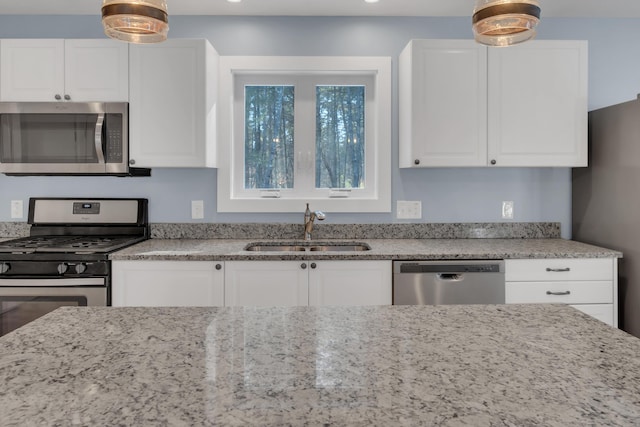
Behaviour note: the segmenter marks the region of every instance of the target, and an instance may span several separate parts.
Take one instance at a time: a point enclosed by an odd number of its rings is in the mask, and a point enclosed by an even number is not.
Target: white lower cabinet
[[[614,327],[618,326],[617,258],[605,258],[603,259],[549,259],[505,260],[505,272],[506,282],[505,303],[565,303]]]
[[[166,261],[162,260],[142,261],[112,261],[113,274],[112,281],[112,306],[130,306],[224,306],[224,263],[209,261]]]
[[[225,263],[225,306],[290,306],[313,305],[390,305],[392,300],[391,261],[230,261]]]
[[[310,263],[309,280],[309,305],[315,306],[330,305],[392,305],[392,264],[388,261],[318,261]]]
[[[225,306],[292,306],[307,305],[308,301],[307,270],[307,261],[227,261],[225,267]]]

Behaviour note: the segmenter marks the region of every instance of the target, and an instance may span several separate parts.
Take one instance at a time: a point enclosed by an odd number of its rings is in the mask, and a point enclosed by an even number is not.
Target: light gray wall
[[[170,37],[208,38],[221,55],[369,55],[392,56],[394,69],[392,154],[393,206],[396,200],[421,200],[423,204],[423,222],[500,222],[500,205],[503,200],[515,201],[515,221],[553,221],[562,223],[562,237],[571,237],[571,173],[567,168],[452,169],[400,170],[397,166],[397,55],[411,38],[472,38],[468,18],[374,18],[238,17],[195,17],[171,16],[170,21]],[[150,199],[150,218],[152,222],[190,222],[190,200],[205,200],[205,222],[300,222],[304,206],[299,212],[288,214],[216,214],[216,170],[154,169],[151,178],[74,177],[7,177],[0,174],[0,221],[10,221],[10,200],[21,199],[25,201],[31,196],[146,197]],[[545,19],[540,27],[539,39],[587,39],[590,43],[590,110],[633,98],[640,89],[640,20]],[[0,16],[0,38],[103,38],[99,16]],[[333,213],[326,221],[337,223],[365,223],[398,222],[392,214],[345,214]]]

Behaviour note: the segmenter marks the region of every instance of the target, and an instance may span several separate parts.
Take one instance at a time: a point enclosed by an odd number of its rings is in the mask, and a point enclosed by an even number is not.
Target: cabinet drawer
[[[573,281],[571,282],[507,282],[505,292],[505,303],[555,303],[578,304],[608,304],[613,303],[613,281]]]
[[[605,323],[611,326],[615,326],[614,317],[614,313],[613,304],[582,304],[580,305],[571,305],[575,308]]]
[[[518,281],[553,281],[576,280],[590,281],[607,280],[611,281],[613,278],[613,260],[611,258],[581,259],[577,259],[555,258],[557,259],[539,259],[525,260],[521,259],[509,260],[505,260],[505,279],[507,282]]]

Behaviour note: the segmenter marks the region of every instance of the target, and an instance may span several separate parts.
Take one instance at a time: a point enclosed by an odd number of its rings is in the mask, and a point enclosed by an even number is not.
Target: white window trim
[[[219,122],[218,131],[218,175],[217,212],[300,212],[308,201],[315,208],[328,212],[391,212],[391,57],[298,57],[224,56],[220,58],[220,72],[219,87],[220,101],[218,115]],[[367,149],[373,146],[375,171],[375,192],[366,198],[331,197],[287,198],[258,198],[234,197],[232,187],[234,159],[233,141],[234,137],[234,75],[253,73],[265,74],[270,72],[281,73],[328,72],[370,74],[375,76],[375,104],[373,117],[375,121],[375,135],[368,135]]]

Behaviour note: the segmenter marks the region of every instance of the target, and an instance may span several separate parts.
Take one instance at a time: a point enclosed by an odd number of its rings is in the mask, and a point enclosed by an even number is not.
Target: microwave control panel
[[[123,149],[122,151],[123,144],[122,125],[123,119],[121,114],[107,114],[105,118],[106,128],[106,146],[105,161],[108,163],[122,163],[123,159]]]

